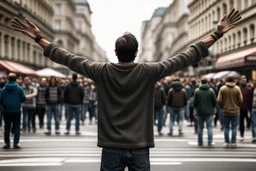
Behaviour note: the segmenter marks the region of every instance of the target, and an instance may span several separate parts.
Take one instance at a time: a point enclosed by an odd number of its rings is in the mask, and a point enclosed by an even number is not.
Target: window
[[[217,8],[217,20],[219,21],[221,16],[219,15],[221,15],[220,12],[220,8]]]
[[[12,47],[15,47],[15,38],[13,36],[11,39],[11,43]],[[16,51],[14,50],[11,51],[12,53],[10,57],[11,59],[16,57],[14,53]]]
[[[211,20],[211,14],[209,14],[209,29],[211,29],[211,23],[212,25]]]
[[[228,36],[228,50],[231,50],[231,36]]]
[[[77,24],[78,32],[81,32],[82,30],[82,22],[80,21],[79,20]]]
[[[206,15],[205,20],[205,28],[207,32],[208,30],[208,26],[209,28],[208,23],[208,19]]]
[[[223,51],[223,41],[221,39],[220,44],[221,47],[220,48],[221,50],[221,54]]]
[[[247,28],[244,28],[243,31],[243,39],[245,46],[247,42],[247,36],[248,36],[247,32]]]
[[[55,28],[56,30],[60,30],[61,28],[61,20],[56,20],[55,23]]]
[[[227,38],[225,38],[224,41],[225,51],[227,51]]]
[[[238,47],[240,47],[241,41],[241,31],[238,31],[238,41],[237,39],[238,43]]]
[[[248,1],[249,0],[244,0],[244,7],[245,9],[248,8],[248,4],[249,6]]]
[[[235,48],[236,42],[236,35],[237,34],[233,33],[233,48]]]
[[[234,8],[234,1],[232,0],[230,0],[230,10]]]
[[[17,49],[18,53],[17,58],[19,62],[20,58],[21,54],[20,56],[21,50],[21,41],[19,39],[17,42]]]
[[[57,15],[61,15],[61,4],[57,3],[56,2],[55,9],[55,14]]]
[[[250,37],[251,41],[253,41],[255,36],[255,27],[252,23],[250,26]]]
[[[226,13],[227,15],[227,6],[224,2],[223,7],[223,17]]]

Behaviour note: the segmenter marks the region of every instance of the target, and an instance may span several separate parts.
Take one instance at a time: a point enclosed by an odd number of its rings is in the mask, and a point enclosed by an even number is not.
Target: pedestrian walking
[[[45,94],[45,98],[47,106],[46,105],[47,115],[47,130],[45,133],[46,135],[50,135],[51,133],[51,128],[52,116],[54,116],[55,124],[55,132],[57,135],[60,134],[59,128],[60,116],[60,109],[61,95],[61,91],[58,86],[57,83],[57,78],[53,76],[51,77],[50,78],[49,85],[46,89]]]
[[[91,126],[93,118],[95,118],[95,122],[97,123],[97,90],[93,82],[90,85],[89,100],[89,117],[90,123],[89,123]]]
[[[39,126],[41,130],[44,126],[44,119],[46,110],[46,106],[45,93],[47,85],[47,79],[45,78],[41,78],[41,81],[39,87],[37,89],[38,95],[37,93],[36,102],[36,113],[38,114],[39,122]]]
[[[178,121],[178,129],[180,137],[182,134],[183,136],[183,122],[185,111],[185,110],[187,103],[187,95],[185,90],[180,82],[181,81],[177,81],[173,83],[173,88],[168,92],[168,96],[167,98],[168,104],[167,104],[170,109],[171,116],[170,118],[169,131],[169,136],[172,136],[173,134],[173,127],[177,117]]]
[[[68,113],[66,129],[68,131],[64,134],[68,135],[70,134],[70,130],[71,124],[72,119],[75,118],[76,123],[75,126],[76,134],[79,135],[80,133],[80,121],[81,111],[81,107],[83,103],[84,94],[84,90],[82,86],[79,85],[79,82],[77,82],[77,74],[73,74],[71,83],[67,85],[64,91],[64,101],[67,106]]]
[[[197,116],[198,132],[198,145],[201,146],[203,145],[203,134],[204,124],[206,123],[207,130],[208,134],[208,146],[212,146],[214,145],[213,138],[213,132],[212,127],[213,121],[214,111],[216,104],[216,96],[214,90],[206,83],[208,82],[207,79],[202,79],[201,82],[201,86],[195,91],[194,100],[194,104],[196,111]]]
[[[86,115],[88,111],[89,113],[89,107],[90,101],[89,103],[90,91],[90,87],[89,83],[87,79],[84,79],[83,85],[84,91],[84,96],[82,108],[82,110],[81,119],[83,126],[86,119]]]
[[[163,111],[166,101],[166,97],[163,87],[161,87],[161,83],[159,82],[158,81],[155,85],[155,100],[154,98],[155,103],[154,107],[155,111],[154,116],[155,114],[155,120],[157,120],[157,129],[159,136],[161,136],[164,134],[160,131],[162,131],[163,123]]]
[[[251,113],[250,111],[251,115],[251,120],[252,138],[252,140],[253,138],[252,143],[256,144],[256,79],[254,79],[253,82],[253,88],[251,90]]]
[[[208,48],[210,47],[227,32],[233,28],[235,23],[241,19],[239,12],[233,9],[232,11],[220,20],[217,26],[217,30],[204,40],[189,47],[187,51],[165,60],[165,61],[153,63],[134,63],[138,50],[138,42],[133,34],[127,33],[116,40],[115,50],[119,63],[107,63],[93,62],[86,58],[74,55],[58,45],[49,42],[46,38],[42,38],[39,28],[27,19],[24,22],[15,17],[12,23],[14,29],[28,36],[36,41],[44,50],[44,55],[57,63],[67,66],[74,71],[93,80],[97,86],[99,112],[98,117],[98,146],[103,148],[101,166],[101,171],[123,170],[127,167],[131,170],[139,170],[150,171],[149,149],[155,146],[154,142],[153,115],[154,86],[157,81],[189,66],[197,63],[208,55]]]
[[[242,94],[240,89],[236,84],[233,77],[229,76],[226,81],[226,85],[221,88],[218,95],[218,100],[217,100],[221,107],[223,111],[224,119],[224,128],[225,144],[223,144],[227,147],[230,146],[235,147],[236,145],[237,127],[239,122],[240,106],[242,103],[243,99]],[[231,142],[229,136],[230,127],[231,125],[232,135]]]
[[[250,96],[251,90],[247,85],[247,80],[246,76],[241,76],[240,87],[242,93],[243,99],[243,101],[240,107],[239,129],[240,131],[240,141],[244,141],[245,124],[245,120],[246,118],[247,126],[248,130],[250,127],[249,107],[249,105],[251,102]]]
[[[31,128],[32,126],[32,130],[34,134],[36,131],[35,117],[36,113],[36,97],[33,98],[28,100],[27,100],[22,104],[23,120],[23,132],[31,132]],[[29,77],[25,77],[24,80],[24,86],[23,88],[26,95],[36,93],[37,95],[37,91],[35,87],[31,86],[31,79]]]
[[[22,148],[19,144],[20,136],[20,132],[21,112],[21,104],[27,100],[35,97],[36,93],[25,95],[23,88],[19,86],[16,82],[16,74],[10,73],[8,77],[9,81],[7,83],[3,88],[0,95],[0,104],[2,107],[4,119],[4,139],[5,145],[2,147],[5,149],[9,149],[10,147],[10,140],[11,126],[13,126],[14,139],[14,143],[13,147],[17,149]]]

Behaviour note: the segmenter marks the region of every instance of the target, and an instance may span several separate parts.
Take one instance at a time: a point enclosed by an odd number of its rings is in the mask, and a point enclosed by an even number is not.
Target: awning
[[[252,65],[256,65],[256,47],[252,47],[252,48],[247,49],[237,52],[224,56],[219,57],[216,63],[216,69],[223,69],[239,67],[244,66]]]
[[[67,76],[63,74],[50,68],[46,68],[41,70],[36,71],[37,75],[43,77],[51,77],[52,76],[64,78]]]
[[[238,72],[234,71],[222,71],[220,72],[219,72],[213,76],[213,79],[225,79],[229,77],[230,76],[234,77],[235,78],[240,78],[240,74]]]
[[[2,70],[15,73],[17,74],[32,75],[36,75],[36,74],[35,70],[29,68],[24,65],[14,62],[4,60],[0,60],[0,70]]]

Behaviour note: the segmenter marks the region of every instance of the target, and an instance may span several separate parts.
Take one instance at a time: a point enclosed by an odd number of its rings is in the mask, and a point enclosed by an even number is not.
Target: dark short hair
[[[232,76],[228,76],[228,79],[227,77],[226,82],[234,82],[234,77]]]
[[[207,84],[208,82],[209,81],[205,78],[204,77],[201,81],[202,84]]]
[[[8,80],[11,81],[15,82],[17,78],[18,77],[14,74],[10,74],[8,77]]]
[[[129,33],[125,33],[124,35],[118,38],[115,44],[115,48],[116,54],[118,58],[119,62],[130,62],[134,61],[136,57],[136,53],[138,49],[138,42],[136,38],[133,34]]]
[[[75,82],[77,80],[78,76],[75,72],[72,76],[72,78]]]

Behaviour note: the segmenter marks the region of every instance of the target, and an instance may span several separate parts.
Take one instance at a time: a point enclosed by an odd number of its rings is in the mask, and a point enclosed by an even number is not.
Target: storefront
[[[238,52],[234,52],[234,53],[219,57],[217,61],[216,62],[215,69],[220,71],[221,70],[231,70],[236,71],[243,75],[246,75],[250,80],[252,77],[252,73],[255,69],[256,71],[256,47],[252,47]]]

